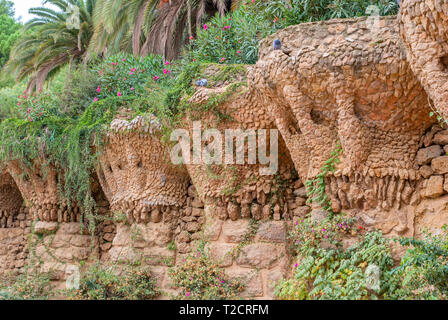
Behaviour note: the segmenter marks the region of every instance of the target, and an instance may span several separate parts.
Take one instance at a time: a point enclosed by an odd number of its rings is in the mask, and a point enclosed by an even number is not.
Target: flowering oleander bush
[[[20,117],[19,111],[17,105],[18,101],[18,96],[21,95],[25,88],[25,83],[20,83],[10,87],[0,88],[0,102],[1,100],[0,109],[0,122],[8,118],[16,118]]]
[[[291,238],[294,242],[298,256],[293,278],[281,281],[276,289],[276,295],[282,299],[375,299],[382,296],[389,289],[390,281],[390,271],[393,266],[393,261],[387,240],[377,231],[367,233],[361,225],[357,225],[354,220],[337,216],[333,218],[324,220],[320,222],[313,222],[309,217],[298,223],[291,234]],[[369,280],[365,270],[370,266],[377,267],[381,271],[377,287],[369,288],[367,284]],[[349,236],[356,237],[356,242],[352,247],[343,248],[343,239]]]
[[[111,96],[141,96],[145,91],[148,81],[162,81],[171,75],[172,71],[172,67],[170,62],[166,61],[160,56],[152,55],[142,58],[137,58],[132,55],[126,54],[118,54],[108,58],[99,66],[94,68],[99,80],[96,89],[96,93],[95,101]]]
[[[254,64],[258,58],[258,44],[261,39],[277,30],[275,23],[268,18],[263,14],[265,5],[260,1],[260,8],[257,4],[250,1],[244,1],[244,4],[237,10],[222,17],[218,16],[213,17],[198,30],[196,38],[191,36],[191,46],[186,54],[190,60],[203,61],[217,63],[236,64]]]
[[[169,274],[171,278],[174,287],[180,289],[180,293],[173,298],[181,300],[222,300],[237,299],[239,294],[243,289],[243,284],[236,279],[231,279],[224,273],[224,269],[219,266],[219,263],[212,261],[209,257],[204,243],[201,243],[197,250],[188,255],[181,264],[177,265],[169,270]]]
[[[23,95],[18,96],[17,104],[19,112],[22,118],[30,122],[36,121],[40,120],[53,113],[53,114],[57,112],[57,108],[56,103],[54,96],[50,93],[44,93],[40,92],[38,93],[34,93],[30,95],[23,93]]]
[[[160,293],[156,286],[156,282],[148,268],[130,266],[126,266],[125,273],[120,275],[116,268],[112,267],[104,266],[99,263],[90,267],[85,273],[81,274],[80,284],[80,288],[68,291],[68,296],[74,300],[150,300],[156,298]]]
[[[383,16],[397,13],[398,7],[395,0],[356,0],[350,1],[328,0],[244,0],[238,9],[224,16],[215,16],[201,26],[196,35],[190,37],[190,46],[185,54],[191,60],[217,63],[238,64],[254,64],[258,58],[258,45],[260,40],[280,29],[299,23],[337,18],[346,18],[378,14]],[[378,6],[378,12],[367,9],[371,5]]]

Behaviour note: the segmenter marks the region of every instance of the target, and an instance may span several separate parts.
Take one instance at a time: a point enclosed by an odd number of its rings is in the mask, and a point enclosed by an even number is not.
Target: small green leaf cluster
[[[242,283],[236,279],[230,279],[225,273],[224,269],[220,267],[218,262],[213,261],[210,257],[205,242],[201,241],[197,249],[191,253],[179,264],[169,269],[169,275],[175,288],[179,289],[179,293],[172,298],[179,300],[225,300],[238,299],[238,295],[243,291],[244,287]]]
[[[136,266],[126,266],[124,271],[120,272],[117,267],[104,265],[99,262],[89,268],[81,274],[80,285],[79,289],[68,290],[66,294],[72,300],[151,300],[160,295],[160,291],[156,288],[156,282],[151,272],[148,268]]]

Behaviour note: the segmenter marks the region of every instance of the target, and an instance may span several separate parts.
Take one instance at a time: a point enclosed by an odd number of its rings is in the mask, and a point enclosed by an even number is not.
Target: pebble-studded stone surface
[[[415,74],[420,80],[427,93],[431,99],[436,110],[447,119],[448,113],[448,76],[447,72],[448,60],[448,0],[406,0],[402,2],[400,12],[398,19],[400,24],[400,33],[407,50],[408,60]]]
[[[146,220],[147,216],[151,216],[152,211],[164,206],[184,206],[186,192],[190,179],[184,167],[173,165],[170,160],[169,149],[160,142],[160,126],[155,118],[147,119],[140,116],[131,121],[116,119],[111,124],[111,130],[102,153],[98,174],[99,180],[111,206],[112,211],[121,211],[127,214],[129,219]]]
[[[268,114],[273,117],[287,145],[300,177],[305,180],[316,176],[338,144],[342,145],[343,155],[331,181],[329,190],[335,211],[353,207],[367,208],[379,206],[386,210],[396,203],[407,202],[415,187],[415,181],[420,179],[416,157],[420,137],[433,121],[429,115],[430,111],[426,94],[407,63],[405,51],[399,37],[398,24],[395,17],[380,18],[378,31],[372,32],[366,18],[347,20],[336,20],[292,26],[281,31],[261,42],[260,58],[249,81],[256,89],[265,93],[262,97]],[[282,50],[273,50],[270,46],[274,37],[282,40]]]
[[[288,208],[288,203],[295,200],[293,187],[297,177],[287,148],[280,134],[278,134],[278,171],[271,175],[260,175],[260,170],[269,166],[261,164],[258,157],[255,164],[249,164],[248,157],[249,143],[245,143],[242,149],[237,147],[237,139],[233,140],[233,162],[226,164],[227,153],[225,149],[226,140],[226,130],[232,129],[247,133],[251,131],[256,134],[257,145],[254,152],[266,151],[266,156],[270,156],[270,130],[277,130],[271,117],[257,98],[257,94],[243,86],[234,90],[229,98],[211,111],[199,111],[202,131],[212,128],[221,132],[222,140],[217,142],[222,149],[222,164],[199,164],[191,163],[186,165],[192,181],[195,186],[202,201],[207,204],[213,204],[216,209],[216,218],[223,220],[229,219],[234,220],[251,217],[257,220],[268,219],[280,220],[293,218]],[[229,89],[226,83],[208,88],[199,88],[190,100],[191,104],[200,106]],[[196,119],[194,108],[192,112],[185,117],[184,124],[193,138],[193,125]],[[259,132],[266,129],[266,148],[262,147]],[[244,153],[244,164],[236,164],[236,153]],[[209,138],[201,144],[202,151],[213,141]],[[252,72],[250,67],[248,73]]]
[[[440,64],[424,63],[436,54],[439,62],[444,61],[434,47],[434,38],[443,49],[447,42],[444,33],[446,2],[405,0],[399,20],[394,17],[380,18],[375,31],[367,18],[327,21],[289,27],[261,42],[260,58],[256,66],[247,68],[247,84],[237,88],[227,100],[201,114],[202,129],[279,129],[279,173],[274,176],[260,176],[260,165],[208,165],[192,164],[177,166],[170,164],[169,147],[161,142],[160,125],[154,117],[120,117],[113,121],[101,153],[97,176],[92,177],[92,188],[100,217],[94,236],[81,227],[79,208],[72,204],[60,203],[57,191],[57,170],[51,166],[45,173],[36,159],[32,168],[24,169],[14,161],[7,164],[7,171],[0,174],[0,271],[19,272],[26,262],[28,249],[25,239],[31,232],[31,220],[35,221],[34,232],[44,238],[34,249],[43,260],[43,270],[55,269],[57,280],[67,278],[67,266],[99,257],[102,261],[140,261],[151,266],[159,285],[168,291],[172,289],[167,273],[169,266],[183,261],[184,255],[191,252],[198,240],[205,238],[210,243],[210,254],[231,276],[244,278],[246,285],[245,297],[272,298],[274,283],[286,275],[291,260],[287,250],[287,230],[300,218],[310,214],[313,219],[322,219],[326,214],[317,207],[307,204],[306,180],[314,178],[340,142],[343,151],[335,172],[325,177],[326,191],[332,201],[332,209],[357,218],[367,230],[380,228],[386,236],[420,236],[425,226],[437,234],[448,221],[448,132],[430,117],[429,97],[443,113],[446,98],[438,98],[438,87],[448,83],[440,77]],[[200,107],[227,90],[229,83],[222,82],[208,87],[198,87],[190,102]],[[186,114],[182,127],[192,134],[194,114]],[[282,41],[282,48],[274,51],[271,43],[276,37]],[[257,229],[252,231],[249,217],[258,221]],[[399,23],[409,58],[399,33]]]

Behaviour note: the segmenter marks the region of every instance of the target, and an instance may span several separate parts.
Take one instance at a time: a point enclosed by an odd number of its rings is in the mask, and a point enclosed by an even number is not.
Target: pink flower
[[[220,62],[224,62],[226,60],[223,56],[223,58],[221,58]]]
[[[170,63],[171,62],[167,61],[166,60],[165,65],[170,65]]]
[[[98,98],[96,96],[93,101],[96,102],[98,101]]]
[[[194,37],[192,36],[189,37],[190,40],[194,40]]]
[[[189,292],[187,292],[186,295],[188,297],[192,294]]]
[[[153,79],[154,81],[159,80],[159,76],[154,76]]]
[[[167,74],[168,72],[167,68],[166,70],[165,68],[163,71],[164,74]]]
[[[18,101],[17,106],[21,106],[21,103],[19,102]]]
[[[203,30],[207,30],[208,28],[207,24],[204,24],[203,26]]]
[[[133,75],[133,72],[129,72],[129,75]]]
[[[120,92],[118,92],[118,96],[121,97],[122,95],[122,93]]]
[[[99,93],[101,92],[101,90],[100,86],[98,86],[96,91]]]
[[[134,89],[135,88],[131,87],[131,91],[134,91]]]
[[[299,267],[298,266],[297,262],[295,265],[295,268]]]
[[[127,60],[125,59],[124,57],[122,60],[123,62]]]

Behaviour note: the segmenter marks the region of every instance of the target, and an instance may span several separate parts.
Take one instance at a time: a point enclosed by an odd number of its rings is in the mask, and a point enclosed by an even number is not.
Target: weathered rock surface
[[[308,215],[316,222],[328,216],[318,205],[308,203],[305,181],[315,178],[339,144],[342,151],[336,170],[325,177],[325,189],[335,213],[344,212],[350,217],[356,217],[369,230],[380,228],[386,236],[421,236],[425,226],[438,233],[447,221],[448,197],[448,133],[429,116],[428,96],[442,114],[448,115],[445,63],[448,48],[446,35],[434,36],[435,30],[445,30],[448,0],[405,0],[398,22],[394,17],[380,18],[378,30],[371,30],[366,18],[341,20],[304,24],[284,29],[261,42],[259,62],[247,70],[247,76],[236,76],[243,84],[236,89],[226,82],[199,88],[189,101],[194,108],[183,119],[184,130],[192,135],[196,119],[194,106],[200,107],[231,88],[229,98],[210,111],[201,114],[203,129],[280,130],[278,170],[274,175],[260,175],[263,165],[250,163],[232,164],[198,164],[174,165],[170,162],[168,146],[161,142],[160,125],[154,117],[118,118],[112,122],[96,173],[92,177],[92,187],[99,214],[94,235],[81,226],[82,212],[76,204],[60,201],[57,182],[61,173],[51,165],[45,175],[40,159],[35,159],[31,167],[24,168],[16,161],[11,161],[0,174],[0,272],[20,272],[28,258],[27,237],[33,230],[43,241],[34,249],[43,262],[42,270],[56,270],[55,280],[66,279],[67,266],[96,259],[116,263],[138,262],[153,267],[159,285],[168,290],[172,289],[166,271],[192,251],[200,239],[209,242],[210,257],[218,262],[232,278],[241,278],[246,284],[245,297],[272,298],[276,282],[287,274],[289,263],[287,234],[293,223]],[[274,37],[282,41],[284,49],[272,51],[271,46]],[[243,143],[238,150],[248,152],[249,146]],[[201,147],[209,146],[212,141],[202,141]],[[406,48],[400,38],[399,25]],[[212,73],[216,65],[204,72]]]

